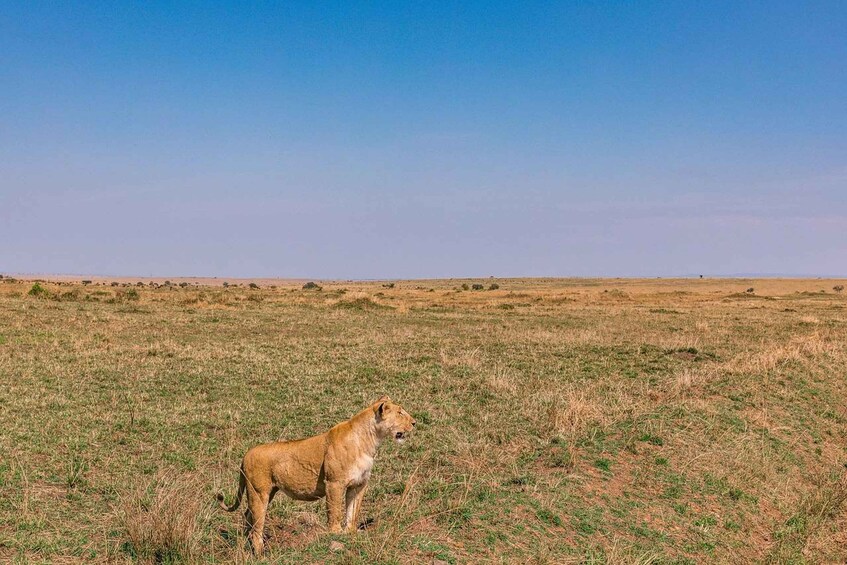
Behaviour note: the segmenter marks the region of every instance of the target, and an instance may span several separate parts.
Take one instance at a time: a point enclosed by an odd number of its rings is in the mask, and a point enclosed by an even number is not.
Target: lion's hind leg
[[[262,554],[264,550],[264,528],[268,505],[272,496],[272,492],[260,492],[256,490],[250,485],[248,488],[248,508],[245,515],[246,521],[246,532],[248,536],[254,552],[257,556]]]

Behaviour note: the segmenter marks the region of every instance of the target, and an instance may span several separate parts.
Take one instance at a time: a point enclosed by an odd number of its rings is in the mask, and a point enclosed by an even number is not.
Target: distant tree
[[[472,284],[472,289],[476,291],[478,290],[482,290],[484,289],[484,285],[476,283],[478,284]]]
[[[112,281],[111,284],[112,287],[116,287],[120,285],[119,284],[117,281]]]
[[[252,282],[249,284],[249,288],[254,289],[258,289],[260,288],[259,285],[254,282]]]
[[[230,286],[228,282],[224,281],[222,284],[223,288],[224,286],[225,288]]]
[[[489,286],[488,290],[496,290],[500,288],[498,283],[493,283]]]
[[[183,288],[187,287],[189,283],[182,281],[184,282],[180,282],[179,285],[182,289]]]
[[[842,292],[844,289],[845,288],[844,285],[837,285],[833,287],[833,290],[838,293]]]
[[[309,281],[303,285],[302,289],[307,290],[316,290],[321,291],[322,287],[316,283],[311,281]]]
[[[86,286],[91,284],[93,282],[90,280],[82,280],[81,283]]]
[[[750,294],[754,293],[754,289],[755,288],[751,287],[746,290],[746,293],[750,293]]]

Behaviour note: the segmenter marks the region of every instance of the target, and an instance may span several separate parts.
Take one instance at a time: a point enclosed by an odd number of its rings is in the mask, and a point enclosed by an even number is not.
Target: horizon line
[[[847,279],[847,275],[828,275],[793,273],[753,273],[659,275],[644,276],[628,275],[553,275],[539,276],[535,275],[525,276],[518,275],[500,276],[495,275],[473,276],[411,277],[369,277],[365,278],[284,276],[257,276],[183,275],[136,275],[81,273],[7,272],[0,272],[0,277],[27,280],[38,278],[80,278],[88,277],[99,279],[115,278],[120,279],[142,279],[146,280],[163,279],[245,280],[298,281],[326,281],[363,282],[396,281],[477,280],[482,279],[514,280],[575,279],[634,280],[655,279],[780,279],[809,280],[838,280]]]

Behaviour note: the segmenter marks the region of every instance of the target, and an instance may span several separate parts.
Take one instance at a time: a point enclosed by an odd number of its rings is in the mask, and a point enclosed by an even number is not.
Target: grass
[[[38,282],[0,280],[0,558],[1,562],[252,563],[241,533],[241,513],[222,513],[213,498],[220,489],[232,500],[240,457],[254,443],[319,433],[387,392],[418,418],[418,429],[403,446],[387,445],[379,454],[362,512],[371,527],[354,537],[325,534],[323,503],[297,503],[278,496],[271,508],[266,563],[552,562],[561,563],[846,562],[847,490],[845,484],[847,296],[819,290],[840,281],[798,280],[705,280],[500,279],[493,291],[462,290],[491,280],[321,282],[322,291],[302,290],[302,281],[229,281],[227,288],[198,280],[189,284],[113,286],[109,282]],[[343,549],[331,552],[330,542],[341,541]]]

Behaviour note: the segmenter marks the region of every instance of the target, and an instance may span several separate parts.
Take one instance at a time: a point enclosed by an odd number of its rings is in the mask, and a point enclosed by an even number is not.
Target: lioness
[[[274,442],[255,446],[246,453],[242,462],[237,498],[232,506],[226,507],[222,492],[216,495],[221,508],[231,512],[238,508],[245,490],[247,494],[247,509],[245,514],[250,541],[256,554],[261,554],[264,548],[263,529],[268,505],[279,489],[294,500],[314,501],[327,496],[328,530],[335,533],[355,531],[357,518],[378,447],[385,438],[392,438],[400,444],[417,423],[415,419],[387,396],[384,396],[347,421],[337,424],[326,433],[300,440]]]

